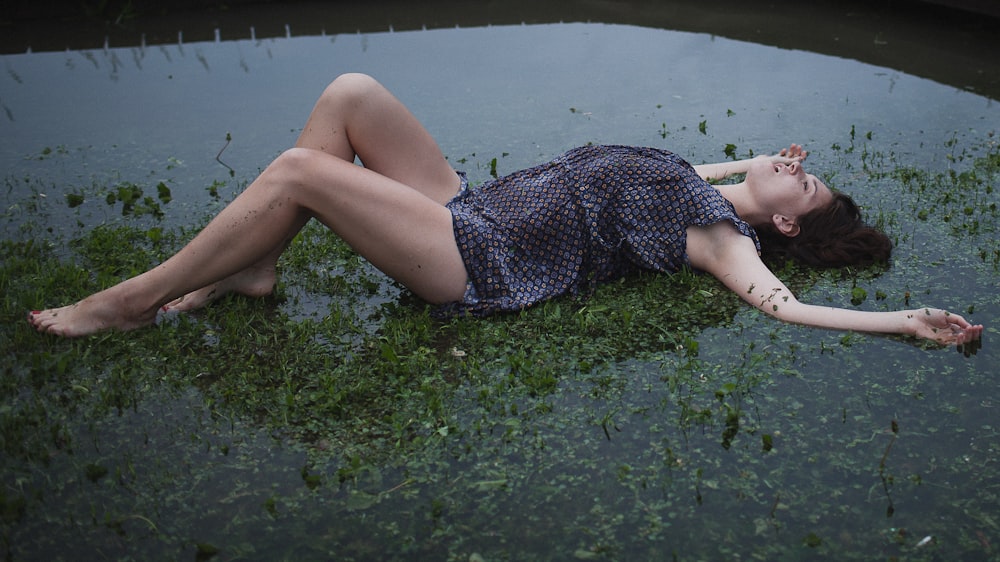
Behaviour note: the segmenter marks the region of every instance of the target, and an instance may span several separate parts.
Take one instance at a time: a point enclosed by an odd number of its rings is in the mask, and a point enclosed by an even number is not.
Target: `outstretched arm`
[[[767,158],[776,163],[789,164],[794,161],[804,161],[808,154],[801,145],[793,144],[788,148],[780,150],[777,155],[764,155],[751,159],[696,165],[692,167],[705,181],[721,180],[732,175],[746,173],[751,162],[759,158]]]
[[[822,328],[908,335],[931,340],[943,345],[960,345],[980,339],[983,326],[971,324],[960,316],[943,310],[927,308],[889,312],[869,312],[806,304],[798,301],[792,293],[761,261],[751,239],[738,233],[727,221],[707,227],[688,228],[688,252],[693,266],[712,274],[747,302],[769,315],[787,322]]]

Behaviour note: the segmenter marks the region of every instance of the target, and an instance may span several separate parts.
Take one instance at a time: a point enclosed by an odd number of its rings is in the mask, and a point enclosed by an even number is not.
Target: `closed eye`
[[[810,190],[814,193],[818,193],[818,182],[815,177],[810,176],[803,182],[805,190],[808,191]]]

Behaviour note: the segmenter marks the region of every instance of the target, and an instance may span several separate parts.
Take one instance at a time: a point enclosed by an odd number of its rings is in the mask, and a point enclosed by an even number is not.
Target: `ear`
[[[784,215],[776,214],[772,216],[772,222],[777,230],[777,231],[786,236],[791,237],[797,236],[800,232],[799,224],[798,226],[792,219]]]

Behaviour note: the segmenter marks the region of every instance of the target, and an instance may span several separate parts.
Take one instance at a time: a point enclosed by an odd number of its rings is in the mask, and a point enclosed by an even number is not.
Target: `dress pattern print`
[[[620,146],[589,146],[575,149],[551,161],[472,188],[463,180],[463,190],[446,205],[452,211],[455,236],[470,278],[464,300],[442,306],[440,314],[469,313],[479,315],[518,310],[561,295],[588,294],[599,284],[645,270],[671,273],[691,264],[685,251],[687,226],[712,224],[724,220],[730,220],[740,233],[753,239],[759,251],[760,245],[754,230],[737,216],[734,207],[713,187],[701,178],[687,162],[667,150]]]

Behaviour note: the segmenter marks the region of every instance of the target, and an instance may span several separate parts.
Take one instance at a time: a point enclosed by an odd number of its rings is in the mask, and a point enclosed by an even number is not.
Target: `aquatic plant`
[[[150,266],[174,251],[199,224],[169,226],[161,217],[175,202],[154,183],[69,188],[70,197],[30,197],[4,207],[22,224],[21,236],[0,242],[2,397],[0,405],[0,541],[12,559],[67,557],[66,545],[115,557],[156,558],[551,560],[590,559],[990,559],[998,533],[995,458],[1000,448],[994,417],[992,350],[974,360],[899,338],[831,333],[778,324],[746,306],[712,279],[686,271],[673,276],[646,275],[601,287],[589,300],[564,298],[512,316],[441,321],[318,225],[306,227],[283,258],[276,295],[259,301],[234,296],[195,314],[163,317],[154,329],[68,341],[34,334],[22,317],[28,309],[73,300]],[[979,314],[998,309],[995,283],[998,263],[996,197],[1000,152],[991,136],[950,145],[954,167],[943,171],[898,164],[869,137],[852,133],[834,153],[850,186],[898,243],[897,261],[887,270],[815,272],[788,267],[779,274],[810,300],[877,310],[914,305],[925,299]],[[115,210],[116,221],[50,231],[44,220],[57,204],[79,213],[96,204]],[[953,272],[983,276],[955,291]],[[950,263],[947,271],[926,267],[926,261]]]

